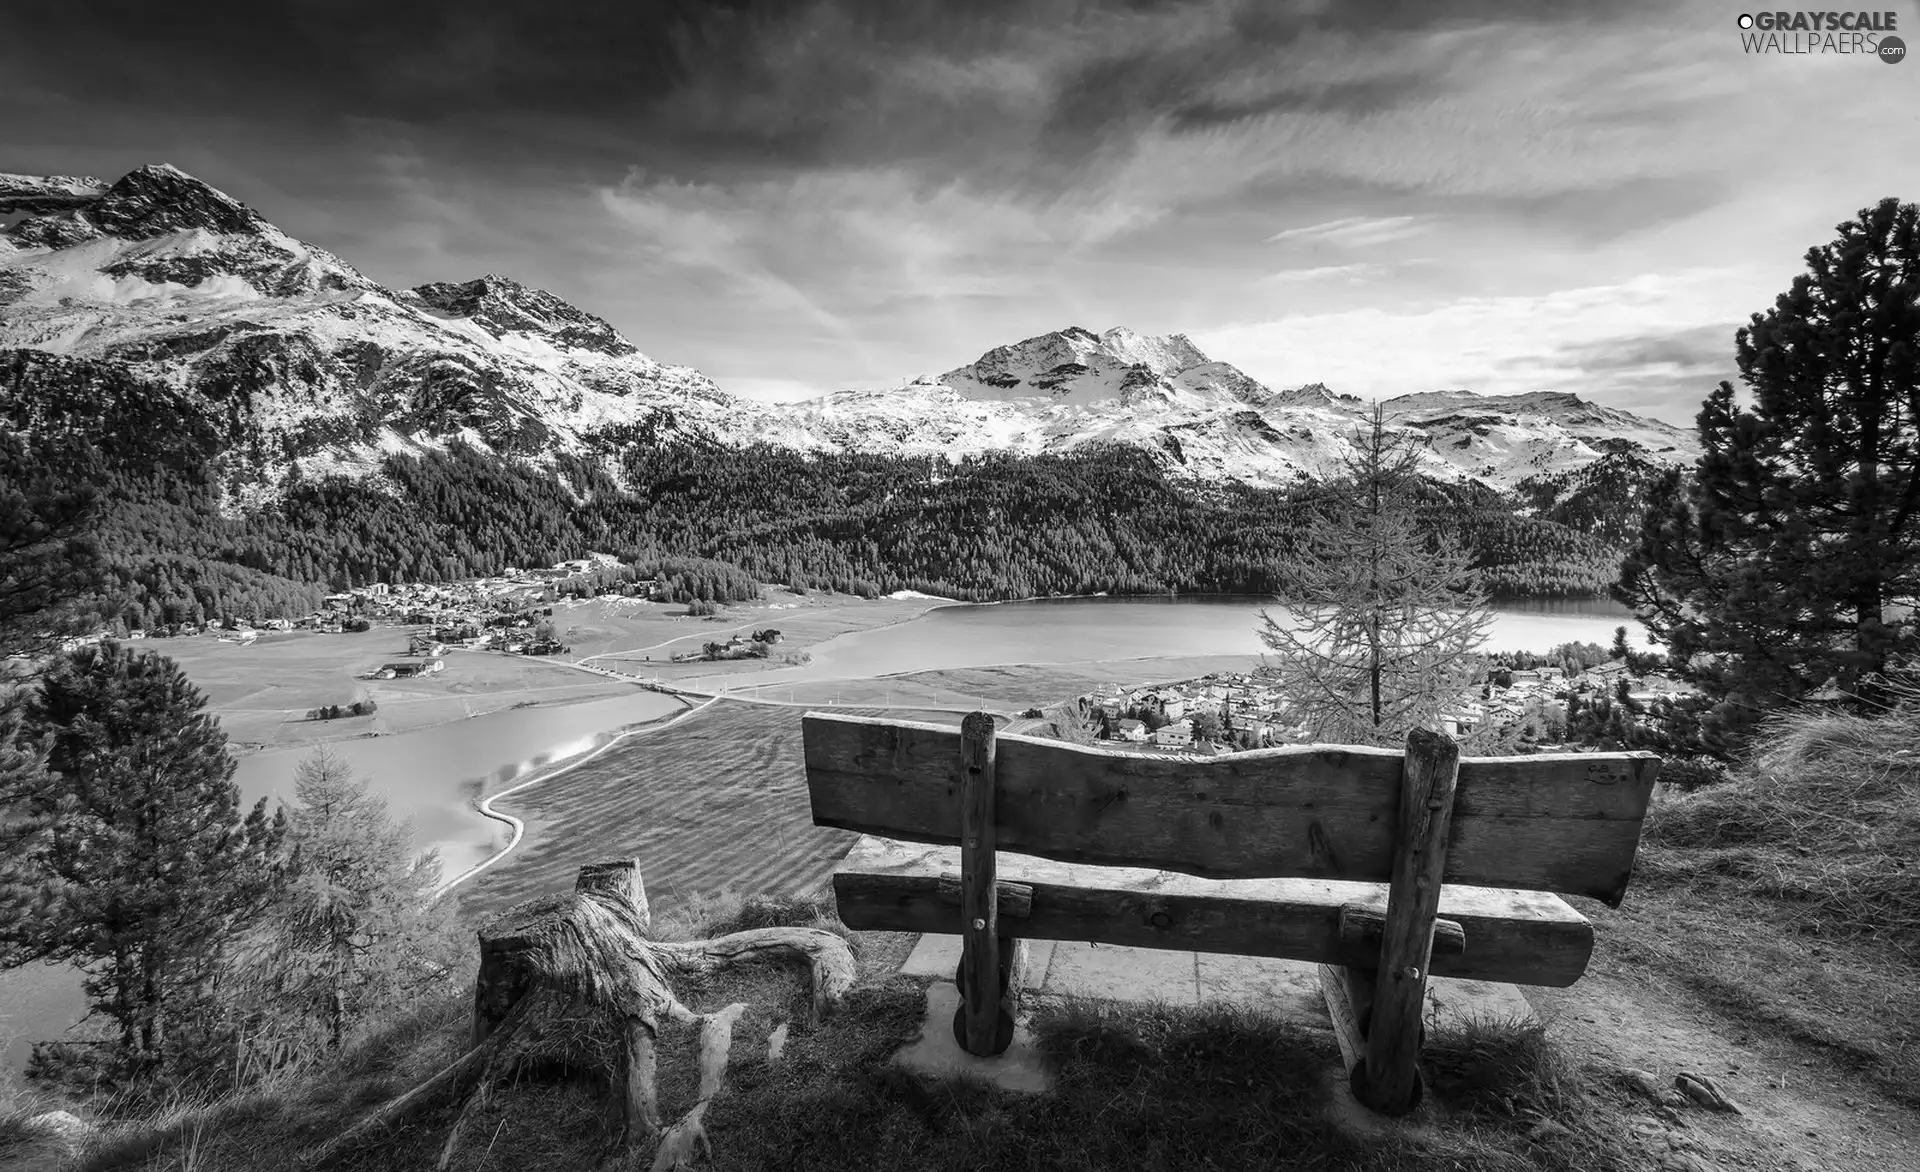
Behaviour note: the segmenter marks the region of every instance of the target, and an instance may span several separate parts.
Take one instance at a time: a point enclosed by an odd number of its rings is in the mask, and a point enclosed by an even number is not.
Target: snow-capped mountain
[[[1033,455],[1113,442],[1149,450],[1173,477],[1278,485],[1337,473],[1368,404],[1317,385],[1275,392],[1229,364],[1213,361],[1182,334],[1151,338],[1119,327],[1098,335],[1077,326],[992,349],[967,366],[885,391],[839,393],[800,403],[770,404],[728,395],[698,371],[648,358],[608,323],[550,294],[499,276],[392,291],[325,250],[286,235],[252,209],[168,165],[146,166],[109,184],[88,177],[0,175],[0,347],[124,364],[132,373],[166,383],[225,423],[249,492],[269,492],[290,463],[307,472],[371,473],[382,453],[438,445],[455,436],[509,458],[607,450],[637,435],[679,434],[729,446],[761,441],[795,449],[949,456],[997,450]],[[1685,431],[1558,393],[1498,398],[1445,390],[1387,401],[1393,424],[1422,436],[1430,473],[1508,488],[1530,477],[1576,470],[1610,452],[1629,452],[1656,463],[1690,463],[1694,446]]]
[[[777,418],[756,417],[754,438],[789,447],[873,451],[915,455],[1005,450],[1026,454],[1069,451],[1089,444],[1118,443],[1151,451],[1171,476],[1275,486],[1338,475],[1371,404],[1317,384],[1276,392],[1227,363],[1213,361],[1185,336],[1147,337],[1119,327],[1102,333],[1071,327],[990,350],[973,364],[890,391],[842,393],[787,405]],[[1696,454],[1691,436],[1680,429],[1557,392],[1498,397],[1446,390],[1386,400],[1390,426],[1420,440],[1426,473],[1443,480],[1469,479],[1507,490],[1529,477],[1579,468],[1613,451],[1632,451],[1657,464],[1690,464]]]
[[[641,353],[605,322],[545,293],[498,276],[395,293],[324,250],[292,238],[231,197],[167,165],[143,167],[108,185],[89,179],[0,176],[0,231],[0,346],[112,361],[178,389],[234,424],[233,440],[262,453],[263,473],[297,462],[312,472],[369,470],[379,454],[460,437],[503,454],[532,455],[584,448],[595,434],[615,426],[693,427],[704,417],[726,419],[736,404],[696,370],[662,364]]]

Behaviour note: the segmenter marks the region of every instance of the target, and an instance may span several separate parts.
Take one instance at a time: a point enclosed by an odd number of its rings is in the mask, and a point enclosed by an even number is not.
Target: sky
[[[1102,3],[1052,0],[532,3],[349,0],[163,4],[62,0],[10,12],[0,44],[0,171],[115,177],[150,161],[176,164],[393,288],[498,273],[544,288],[611,322],[653,358],[699,367],[728,391],[775,399],[892,385],[966,364],[991,347],[1070,326],[1182,334],[1276,389],[1317,382],[1366,399],[1447,387],[1499,393],[1557,389],[1686,425],[1733,362],[1733,332],[1790,286],[1807,250],[1879,198],[1920,199],[1920,60],[1887,64],[1869,53],[1746,53],[1734,1],[1548,3],[1541,0],[1280,0]],[[1920,45],[1920,4],[1881,2],[1904,37]]]

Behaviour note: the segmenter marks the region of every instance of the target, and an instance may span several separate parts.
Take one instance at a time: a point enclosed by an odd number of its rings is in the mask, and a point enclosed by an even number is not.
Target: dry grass
[[[1730,782],[1662,799],[1650,810],[1632,895],[1621,912],[1597,914],[1604,951],[1593,962],[1638,965],[1673,979],[1733,1022],[1818,1050],[1863,1075],[1890,1099],[1920,1106],[1920,1004],[1911,994],[1915,965],[1920,962],[1920,695],[1909,693],[1898,710],[1876,719],[1823,711],[1794,712],[1772,720]]]
[[[1788,904],[1808,934],[1875,940],[1920,959],[1920,704],[1874,719],[1838,713],[1800,712],[1773,720],[1735,781],[1664,800],[1649,812],[1642,875],[1660,881],[1761,896]]]
[[[30,1119],[44,1112],[58,1109],[63,1105],[52,1095],[19,1086],[10,1080],[0,1080],[0,1169],[26,1168],[45,1151],[46,1144],[42,1133],[27,1126]]]

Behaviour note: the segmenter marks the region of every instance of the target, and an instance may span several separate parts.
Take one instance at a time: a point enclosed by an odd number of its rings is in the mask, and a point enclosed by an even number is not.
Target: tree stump
[[[447,1068],[381,1108],[307,1157],[308,1166],[319,1166],[444,1095],[484,1096],[516,1040],[533,1024],[581,1003],[606,1011],[625,1022],[624,1146],[631,1147],[659,1135],[654,1169],[684,1168],[698,1151],[709,1150],[703,1122],[708,1104],[722,1091],[734,1025],[747,1006],[737,1003],[710,1014],[696,1014],[682,1003],[670,984],[672,978],[701,976],[746,961],[775,956],[806,961],[811,975],[810,1026],[834,1010],[853,983],[857,968],[846,940],[828,931],[804,928],[758,928],[708,940],[679,943],[652,940],[649,911],[637,859],[582,866],[573,892],[520,903],[479,931],[480,971],[476,982],[471,1049]],[[699,1027],[699,1100],[664,1132],[657,1103],[655,1046],[662,1018]],[[439,1161],[447,1167],[474,1099],[464,1102]]]

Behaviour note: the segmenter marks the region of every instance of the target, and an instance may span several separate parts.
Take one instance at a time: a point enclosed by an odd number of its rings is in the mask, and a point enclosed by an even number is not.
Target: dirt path
[[[1650,974],[1603,971],[1598,955],[1594,967],[1571,989],[1524,989],[1549,1029],[1549,1035],[1579,1059],[1609,1069],[1634,1067],[1651,1072],[1667,1087],[1680,1070],[1709,1075],[1746,1111],[1744,1115],[1718,1115],[1691,1105],[1667,1114],[1645,1099],[1634,1096],[1637,1137],[1652,1151],[1685,1150],[1708,1161],[1708,1167],[1815,1172],[1889,1172],[1920,1167],[1920,1112],[1886,1101],[1873,1088],[1820,1053],[1705,1010]],[[1685,1169],[1684,1159],[1675,1159],[1670,1167]]]

